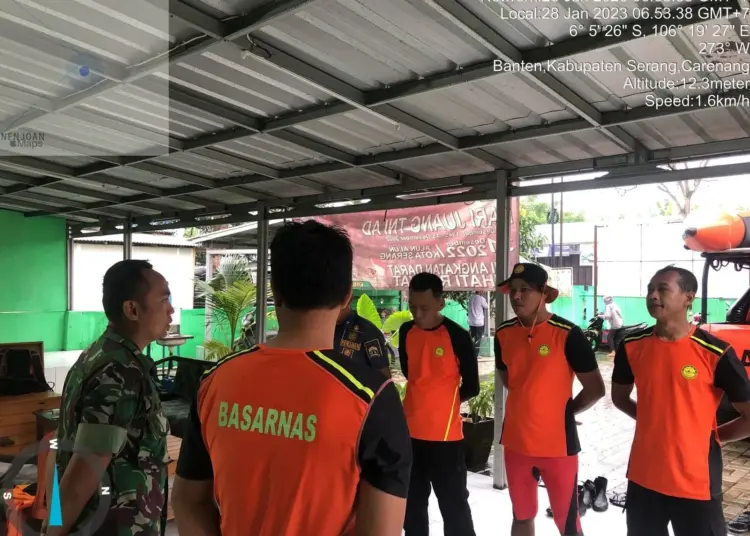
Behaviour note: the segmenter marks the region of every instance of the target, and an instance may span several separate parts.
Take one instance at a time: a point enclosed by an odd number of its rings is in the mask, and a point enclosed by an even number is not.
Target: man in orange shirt
[[[722,462],[721,445],[750,436],[750,381],[731,346],[690,323],[687,314],[699,286],[695,276],[683,268],[668,266],[655,273],[648,285],[647,304],[649,314],[656,319],[656,325],[626,337],[617,349],[612,380],[612,401],[617,408],[636,420],[636,429],[628,468],[627,513],[628,535],[633,536],[666,536],[670,521],[675,536],[724,536],[726,531],[722,508]],[[724,392],[740,413],[740,417],[717,428],[716,412]],[[637,403],[630,396],[637,387]]]
[[[443,284],[439,276],[429,273],[418,273],[411,279],[409,287],[409,306],[414,319],[402,325],[399,332],[399,357],[403,374],[408,380],[404,408],[412,441],[414,463],[412,469],[404,528],[406,536],[427,536],[429,532],[428,505],[431,487],[435,492],[443,519],[445,536],[475,536],[468,499],[467,479],[460,404],[479,394],[478,364],[474,356],[473,342],[468,332],[456,323],[442,316],[441,311],[444,307]]]
[[[534,536],[534,522],[538,509],[538,480],[543,479],[549,497],[553,517],[562,536],[582,535],[578,505],[578,454],[581,450],[576,428],[575,416],[593,406],[606,392],[593,350],[579,327],[547,310],[546,305],[557,299],[558,291],[547,284],[548,276],[545,270],[535,263],[516,264],[509,279],[498,284],[499,291],[508,294],[516,317],[499,325],[495,337],[495,361],[499,375],[508,392],[502,437],[510,498],[513,504],[514,519],[511,531],[511,536]],[[578,379],[584,388],[574,399],[572,392],[574,376]]]
[[[181,536],[283,536],[334,535],[401,536],[411,462],[410,439],[398,390],[380,373],[330,349],[340,309],[351,299],[353,249],[346,232],[312,221],[289,223],[278,230],[271,244],[271,282],[279,325],[279,335],[267,343],[225,358],[204,376],[189,418],[191,425],[182,443],[172,501]]]

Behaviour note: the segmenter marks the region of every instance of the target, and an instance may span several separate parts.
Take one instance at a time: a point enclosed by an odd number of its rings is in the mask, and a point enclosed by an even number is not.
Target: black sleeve
[[[480,387],[479,384],[478,361],[474,356],[474,345],[469,332],[456,324],[447,324],[454,354],[457,358],[462,382],[459,390],[460,400],[463,402],[471,399],[478,395]]]
[[[494,339],[494,352],[496,369],[500,371],[507,371],[507,366],[502,359],[502,355],[501,348],[497,334],[495,334]]]
[[[401,325],[399,329],[399,359],[401,371],[404,377],[408,380],[408,358],[406,348],[406,340],[407,334],[412,324],[410,321]]]
[[[389,368],[389,362],[385,338],[382,331],[372,324],[363,330],[365,333],[365,339],[363,346],[368,361],[371,368],[378,370]]]
[[[388,380],[388,384],[383,388],[372,403],[361,433],[358,456],[362,479],[381,491],[402,498],[407,497],[412,460],[411,442],[402,404],[398,392],[392,382]]]
[[[612,383],[623,385],[633,385],[635,381],[634,375],[627,356],[625,343],[621,342],[616,351],[614,361],[614,365],[612,377]]]
[[[750,381],[744,367],[732,347],[729,347],[720,358],[716,366],[714,373],[714,385],[725,392],[730,402],[735,403],[750,402]]]
[[[201,424],[198,416],[197,401],[197,396],[191,405],[186,431],[183,438],[177,465],[176,474],[182,478],[189,480],[209,480],[213,478],[213,470],[211,460],[207,449],[203,440],[201,429]]]
[[[578,326],[572,327],[567,336],[564,350],[567,361],[575,373],[585,373],[592,372],[598,369],[598,364],[595,353],[583,332]]]

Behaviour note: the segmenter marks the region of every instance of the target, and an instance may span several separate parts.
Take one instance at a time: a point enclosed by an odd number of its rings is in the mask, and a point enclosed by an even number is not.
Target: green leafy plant
[[[382,324],[381,318],[375,305],[371,298],[368,295],[364,294],[359,297],[356,306],[356,311],[359,316],[373,323],[376,327],[381,328]]]
[[[383,323],[382,329],[386,336],[389,343],[398,349],[399,341],[399,328],[405,323],[412,320],[413,317],[410,311],[397,311],[388,316]]]
[[[213,278],[209,282],[195,281],[196,294],[204,299],[210,314],[206,314],[208,326],[215,326],[222,335],[221,340],[215,338],[204,341],[205,354],[206,360],[217,360],[240,349],[235,338],[241,325],[243,315],[255,307],[257,290],[255,285],[252,281],[249,262],[244,257],[230,256],[223,259]]]
[[[357,301],[356,310],[359,316],[368,320],[383,331],[387,343],[397,349],[399,344],[399,329],[401,325],[413,319],[412,315],[410,311],[398,311],[391,314],[383,322],[374,303],[368,295],[362,294]],[[399,370],[396,361],[391,359],[389,354],[389,360],[392,372],[396,372]]]
[[[495,394],[495,383],[494,379],[481,382],[479,394],[468,402],[469,408],[468,420],[475,423],[490,419],[494,410]]]

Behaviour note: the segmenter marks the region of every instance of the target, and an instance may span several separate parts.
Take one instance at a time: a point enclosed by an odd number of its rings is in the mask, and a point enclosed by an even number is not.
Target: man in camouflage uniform
[[[171,322],[172,308],[169,302],[169,288],[166,280],[145,261],[127,260],[114,264],[104,276],[103,305],[110,323],[105,333],[84,352],[71,369],[64,384],[57,437],[61,448],[57,451],[63,526],[47,528],[47,536],[66,536],[80,530],[98,536],[155,536],[159,534],[161,514],[165,504],[165,494],[168,424],[161,407],[153,361],[140,350],[165,335]],[[104,499],[112,500],[103,524],[88,522]],[[109,498],[101,495],[103,466],[110,480]],[[99,469],[92,467],[97,459],[104,464]],[[74,446],[73,450],[64,448],[65,444]]]

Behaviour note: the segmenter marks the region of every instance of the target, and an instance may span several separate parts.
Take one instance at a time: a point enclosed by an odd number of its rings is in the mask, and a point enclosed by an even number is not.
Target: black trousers
[[[618,336],[621,329],[622,328],[617,328],[619,329],[611,329],[609,330],[608,339],[608,344],[612,352],[616,351],[616,349],[615,342]]]
[[[468,503],[467,476],[463,441],[435,442],[412,439],[413,461],[404,526],[405,536],[429,536],[428,506],[430,493],[434,490],[443,520],[445,536],[475,536],[471,511]]]
[[[485,326],[470,326],[470,335],[474,344],[474,357],[478,358],[481,345],[482,339],[484,335]]]
[[[675,536],[727,536],[721,498],[703,501],[673,497],[658,493],[629,481],[626,499],[627,536],[669,536],[667,527],[670,522]]]

